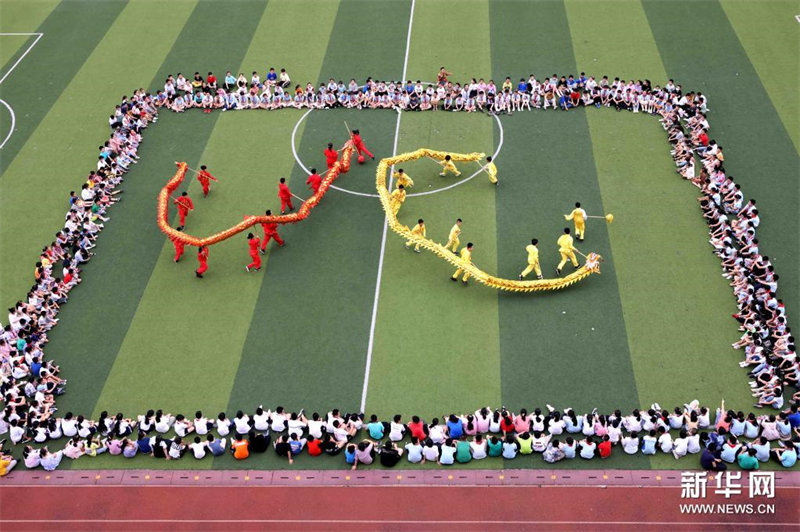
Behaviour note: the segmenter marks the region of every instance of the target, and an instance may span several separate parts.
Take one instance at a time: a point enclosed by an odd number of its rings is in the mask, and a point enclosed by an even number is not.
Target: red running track
[[[796,488],[777,488],[775,499],[711,496],[703,502],[717,504],[753,504],[755,513],[689,515],[680,511],[680,487],[442,486],[319,487],[133,486],[7,486],[0,487],[0,530],[184,530],[188,531],[211,530],[423,530],[427,531],[450,530],[644,530],[800,530],[800,491]],[[767,515],[758,514],[757,505],[762,503],[774,504],[774,512]]]

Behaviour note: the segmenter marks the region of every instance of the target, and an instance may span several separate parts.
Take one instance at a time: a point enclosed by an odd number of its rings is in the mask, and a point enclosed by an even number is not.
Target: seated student
[[[662,452],[667,454],[672,452],[673,444],[673,440],[670,433],[665,429],[667,428],[663,426],[659,426],[657,431],[658,435],[658,440],[657,442],[659,447]]]
[[[452,438],[447,438],[445,442],[441,447],[440,452],[440,457],[438,463],[441,465],[453,465],[455,462],[455,455],[457,451],[457,448]]]
[[[565,441],[565,442],[560,445],[560,449],[565,453],[565,458],[570,459],[575,459],[577,452],[577,442],[570,436],[568,436]]]
[[[281,457],[287,457],[289,464],[293,464],[293,455],[292,451],[291,446],[288,439],[286,435],[280,435],[276,440],[273,446],[277,455]]]
[[[416,415],[412,417],[412,421],[407,424],[408,431],[412,437],[416,437],[420,442],[424,441],[428,434],[428,426]]]
[[[50,452],[45,446],[40,449],[41,463],[42,468],[46,471],[54,471],[59,465],[63,457],[63,451],[58,451],[54,453]]]
[[[642,454],[649,455],[656,455],[656,449],[657,439],[655,430],[650,430],[642,439]]]
[[[529,432],[526,431],[521,433],[517,436],[516,440],[518,444],[518,448],[519,454],[525,455],[529,455],[533,453],[533,440]]]
[[[580,448],[580,457],[584,459],[593,459],[597,452],[597,445],[591,436],[587,436],[587,438],[579,444]]]
[[[306,446],[310,456],[320,456],[323,452],[322,446],[323,442],[321,439],[317,439],[313,436],[309,435]]]
[[[160,435],[156,435],[150,439],[150,444],[152,448],[152,457],[168,460],[170,459],[168,453],[168,444]],[[87,454],[89,454],[89,447],[87,443]]]
[[[611,456],[612,448],[612,443],[608,434],[607,434],[602,437],[602,441],[598,444],[597,449],[599,456],[603,459],[607,458]]]
[[[217,438],[213,436],[215,435],[209,433],[207,436],[207,442],[208,448],[212,455],[216,457],[225,454],[225,448],[227,443],[226,438]]]
[[[738,464],[741,469],[746,470],[759,470],[759,462],[756,456],[757,452],[756,449],[751,448],[738,454],[737,459]]]
[[[404,450],[398,447],[397,444],[391,441],[386,441],[382,448],[379,451],[379,460],[382,466],[391,468],[398,464],[403,454]]]
[[[327,433],[323,433],[322,440],[320,446],[324,453],[330,456],[335,456],[339,454],[347,443],[347,440],[341,442],[337,440],[331,435]]]
[[[138,453],[138,447],[137,442],[132,440],[128,438],[124,438],[122,441],[123,445],[122,454],[125,458],[131,458],[135,457]]]
[[[700,459],[701,466],[704,470],[711,471],[725,471],[727,468],[726,464],[720,459],[708,448],[703,448]]]
[[[169,442],[168,453],[169,459],[174,460],[180,459],[187,450],[187,446],[183,442],[181,437],[177,436],[176,435],[175,439]]]
[[[307,440],[304,438],[299,438],[297,433],[289,433],[289,443],[291,450],[292,455],[296,456],[301,453],[306,444]]]
[[[454,440],[458,440],[464,433],[463,420],[459,417],[452,413],[448,418],[446,423],[449,436]]]
[[[355,455],[355,459],[351,469],[356,470],[359,463],[369,465],[373,463],[375,454],[375,443],[366,439],[361,441],[356,448]]]
[[[489,457],[500,457],[502,454],[502,440],[493,434],[487,441],[487,453]]]
[[[770,443],[765,437],[761,436],[758,440],[751,442],[750,448],[756,450],[756,458],[761,462],[765,462],[769,461],[770,453]]]
[[[29,469],[34,469],[39,467],[41,462],[40,451],[39,449],[36,449],[28,445],[24,447],[22,452],[23,460],[25,467]]]
[[[423,455],[423,446],[419,443],[419,439],[413,435],[410,442],[405,445],[406,454],[409,462],[412,463],[424,463],[425,459]]]
[[[433,441],[429,438],[424,441],[423,454],[425,462],[438,462],[440,454],[439,447],[435,445]]]
[[[546,448],[542,454],[544,461],[550,463],[554,463],[559,461],[565,458],[565,454],[558,439],[552,439],[548,444]]]
[[[736,437],[732,435],[729,435],[727,441],[722,446],[720,454],[720,458],[726,462],[730,463],[734,463],[739,453],[743,451],[743,447],[741,443],[739,443]]]
[[[508,460],[516,458],[519,451],[520,446],[518,442],[512,434],[508,434],[502,446],[502,454],[503,458]]]
[[[456,442],[456,454],[455,458],[458,463],[467,463],[472,460],[472,456],[470,444],[465,438],[464,436]]]
[[[261,453],[266,452],[270,442],[271,438],[268,434],[265,436],[262,432],[258,432],[254,429],[251,429],[248,434],[249,451],[255,453]]]
[[[446,428],[440,425],[438,418],[433,418],[431,423],[429,426],[429,433],[428,438],[432,440],[434,444],[439,445],[445,441],[446,437]]]
[[[271,416],[269,412],[264,411],[263,406],[260,404],[252,418],[253,428],[257,431],[265,435],[265,436],[269,436],[271,419]]]
[[[487,442],[482,434],[476,434],[474,439],[470,443],[470,449],[472,458],[478,460],[483,459],[487,457]]]
[[[370,421],[366,427],[369,434],[369,437],[376,441],[379,441],[383,439],[390,427],[388,422],[379,422],[377,415],[373,414],[370,417]]]
[[[11,454],[0,452],[0,477],[4,477],[15,468],[18,463]]]
[[[308,434],[313,437],[319,439],[323,439],[323,434],[325,422],[321,419],[319,414],[316,412],[314,412],[311,419],[308,422],[307,430],[308,428]],[[256,430],[260,430],[257,426]]]
[[[243,460],[249,457],[249,442],[245,440],[243,434],[236,434],[234,441],[232,441],[231,446],[231,452],[236,460]]]
[[[628,436],[622,436],[622,443],[623,451],[627,454],[636,454],[639,449],[639,443],[638,432],[634,431]]]
[[[797,462],[798,453],[796,447],[790,443],[790,444],[784,446],[783,441],[778,444],[782,446],[771,451],[772,454],[778,462],[780,462],[783,467],[789,468],[794,467]]]
[[[673,456],[678,459],[686,455],[688,451],[689,442],[689,438],[686,429],[682,428],[679,433],[679,437],[674,439],[673,443],[672,452]]]
[[[193,443],[189,444],[189,448],[190,448],[195,459],[201,460],[206,456],[208,448],[208,442],[203,442],[199,436],[195,436]]]
[[[553,435],[544,433],[538,430],[533,431],[532,444],[532,449],[534,452],[541,453],[547,448],[547,445]]]
[[[349,465],[355,466],[355,462],[356,452],[357,448],[355,444],[347,444],[345,448],[345,462]]]

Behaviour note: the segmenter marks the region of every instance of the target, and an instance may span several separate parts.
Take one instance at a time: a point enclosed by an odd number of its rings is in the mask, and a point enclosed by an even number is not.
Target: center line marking
[[[388,224],[386,217],[384,217],[384,221],[375,290],[371,322],[369,336],[365,370],[360,407],[361,412],[365,411],[366,400],[368,389],[373,349],[377,314],[380,294],[380,290]],[[415,0],[412,0],[411,5],[402,77],[400,82],[405,82],[407,75],[407,69],[415,4]],[[396,156],[398,143],[400,125],[402,113],[398,111],[393,148],[392,157]],[[394,171],[394,166],[390,169],[389,188],[390,191],[392,187],[392,175]]]

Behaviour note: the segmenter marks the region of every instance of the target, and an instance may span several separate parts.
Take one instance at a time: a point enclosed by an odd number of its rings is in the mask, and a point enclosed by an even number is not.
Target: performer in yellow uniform
[[[414,183],[412,179],[406,174],[405,174],[403,169],[399,169],[397,173],[396,171],[392,176],[396,183],[398,187],[401,185],[407,189],[413,187]]]
[[[469,242],[466,247],[461,250],[460,255],[461,259],[467,262],[467,263],[471,263],[471,255],[473,247],[473,243]],[[457,281],[459,277],[463,272],[462,283],[466,285],[470,274],[459,267],[455,272],[451,278],[452,281]]]
[[[498,184],[497,175],[497,169],[496,165],[492,161],[491,155],[486,157],[487,164],[485,167],[487,173],[490,181],[492,184],[496,185]]]
[[[450,155],[446,155],[444,161],[439,162],[440,165],[442,165],[443,169],[439,176],[445,176],[447,172],[454,173],[457,177],[461,175],[461,172],[457,170],[456,166],[454,164]]]
[[[456,253],[457,249],[460,244],[459,236],[461,231],[462,220],[459,218],[451,229],[449,234],[447,243],[443,246],[447,249],[452,249],[452,253]]]
[[[559,246],[559,251],[561,256],[561,260],[556,270],[557,275],[561,275],[561,268],[566,264],[567,260],[570,260],[573,266],[577,269],[579,265],[574,252],[575,248],[573,244],[573,239],[570,235],[570,228],[564,228],[564,234],[560,236],[557,242]]]
[[[528,265],[524,271],[519,276],[520,281],[532,271],[535,271],[539,280],[543,279],[539,262],[539,251],[537,247],[538,239],[532,239],[531,244],[525,247],[528,254]]]
[[[406,192],[403,185],[399,185],[399,187],[391,193],[390,198],[390,205],[392,209],[393,214],[396,215],[404,202],[406,198]]]
[[[576,236],[580,241],[584,241],[585,226],[585,222],[587,218],[587,213],[581,207],[580,201],[575,203],[575,208],[569,215],[565,215],[565,220],[574,220],[575,232]]]
[[[419,237],[426,238],[426,229],[423,219],[419,219],[417,225],[413,228],[411,230],[412,235]],[[420,245],[421,244],[417,243],[414,249],[415,252],[420,253]],[[413,244],[413,240],[408,240],[405,244],[407,248]]]

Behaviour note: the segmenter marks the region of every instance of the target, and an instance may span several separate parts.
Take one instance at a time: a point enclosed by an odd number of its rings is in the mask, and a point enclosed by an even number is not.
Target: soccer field
[[[676,174],[664,131],[653,116],[584,107],[569,111],[532,111],[494,118],[481,114],[363,110],[162,113],[144,135],[139,164],[125,177],[123,201],[113,208],[80,287],[73,291],[46,348],[70,383],[57,408],[96,417],[104,410],[134,415],[153,407],[182,414],[252,411],[260,404],[323,412],[333,408],[370,414],[433,417],[485,406],[629,410],[656,402],[669,409],[695,399],[714,408],[723,397],[730,409],[751,411],[753,400],[733,344],[738,338],[735,300],[708,243],[708,229],[697,205],[698,190]],[[796,2],[587,0],[520,1],[478,0],[327,1],[295,0],[77,2],[1,0],[0,32],[32,35],[0,35],[2,73],[0,139],[8,137],[0,155],[0,301],[6,309],[26,294],[37,255],[63,223],[68,191],[78,189],[108,134],[108,116],[121,96],[139,87],[157,91],[168,74],[244,72],[286,68],[295,83],[374,78],[433,81],[442,64],[459,80],[577,74],[676,82],[709,98],[711,134],[725,149],[727,170],[758,203],[760,249],[774,262],[792,328],[799,328],[798,149],[800,145]],[[576,200],[591,214],[614,213],[613,224],[590,219],[581,251],[603,255],[602,272],[562,291],[517,295],[448,281],[453,268],[430,253],[414,254],[386,226],[375,188],[375,161],[352,165],[306,221],[279,229],[288,246],[270,248],[260,272],[244,273],[248,249],[243,234],[212,247],[207,277],[196,280],[194,252],[175,265],[172,246],[156,226],[156,195],[175,171],[174,161],[207,166],[220,181],[205,200],[195,179],[184,181],[196,207],[187,221],[187,232],[202,236],[220,231],[268,208],[278,212],[277,180],[284,175],[295,193],[306,197],[304,166],[324,168],[323,148],[348,140],[344,122],[359,130],[377,159],[422,148],[495,154],[501,184],[495,188],[482,173],[458,185],[428,159],[403,165],[416,182],[411,192],[437,192],[407,199],[398,217],[407,226],[424,217],[430,238],[443,243],[456,217],[464,220],[462,243],[475,242],[473,261],[488,272],[513,280],[526,265],[525,244],[538,237],[544,277],[554,277],[559,258],[556,241]],[[566,467],[678,468],[672,457],[636,455],[603,463],[571,461]],[[188,467],[141,458],[126,460],[104,457],[73,462],[74,468]],[[191,464],[191,468],[282,467],[272,452],[241,464],[226,457]],[[463,163],[464,178],[476,173],[478,165]],[[341,467],[336,460],[323,460],[313,467]],[[521,460],[493,467],[527,467]]]

